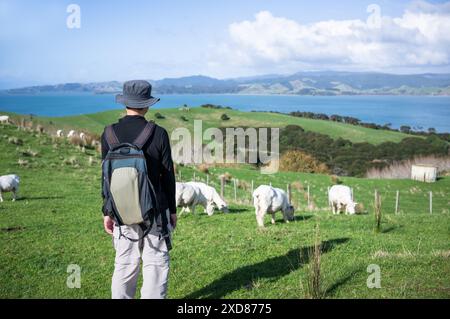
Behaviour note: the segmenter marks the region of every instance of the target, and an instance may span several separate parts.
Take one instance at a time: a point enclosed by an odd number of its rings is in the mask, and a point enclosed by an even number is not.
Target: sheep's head
[[[283,212],[285,219],[289,221],[293,221],[294,219],[294,212],[295,210],[293,206],[291,205],[289,205]]]
[[[224,213],[229,213],[229,209],[228,208],[225,204],[221,204],[223,205],[219,206],[219,210],[223,212]]]
[[[209,215],[207,216],[212,216],[214,212],[214,203],[208,203],[206,207],[206,213]]]
[[[352,215],[356,213],[356,209],[355,209],[357,205],[357,203],[355,202],[351,202],[346,205],[346,210],[348,214],[352,214]]]

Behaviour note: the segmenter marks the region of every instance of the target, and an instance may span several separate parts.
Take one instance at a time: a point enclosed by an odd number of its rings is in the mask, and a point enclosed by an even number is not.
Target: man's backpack
[[[105,139],[109,146],[109,150],[102,164],[104,207],[105,212],[112,217],[119,226],[120,236],[123,236],[132,241],[139,241],[149,233],[153,225],[155,219],[155,215],[159,208],[155,191],[151,182],[148,176],[147,164],[142,148],[153,134],[155,124],[149,121],[144,129],[132,144],[128,143],[120,143],[115,133],[112,125],[105,128]],[[123,235],[120,229],[121,225],[140,225],[144,232],[141,238],[133,239]]]

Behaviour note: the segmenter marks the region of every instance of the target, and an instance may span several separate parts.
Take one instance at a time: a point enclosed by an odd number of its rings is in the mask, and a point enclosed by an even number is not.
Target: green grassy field
[[[259,112],[244,112],[236,110],[220,109],[197,108],[191,108],[189,112],[181,111],[177,108],[165,109],[150,109],[147,118],[155,120],[159,124],[167,129],[169,133],[178,127],[186,127],[192,132],[193,130],[194,120],[203,120],[203,128],[228,126],[231,127],[282,127],[293,124],[302,126],[306,130],[320,133],[328,135],[334,138],[340,137],[355,142],[366,142],[377,144],[387,141],[398,142],[409,135],[397,132],[382,130],[376,130],[348,124],[294,117],[282,114]],[[81,129],[100,134],[106,125],[114,122],[124,114],[124,110],[114,110],[104,112],[77,116],[57,117],[43,117],[35,118],[34,122],[56,129],[64,128],[67,132],[71,129]],[[164,119],[155,119],[154,115],[157,111],[167,118]],[[223,121],[219,118],[225,112],[231,119],[227,121]],[[20,118],[20,115],[5,112],[1,113],[9,114],[14,118]],[[181,116],[184,116],[188,121],[181,120]]]
[[[322,295],[326,298],[450,298],[450,179],[446,177],[431,185],[407,180],[372,180],[353,178],[342,178],[344,183],[353,187],[355,200],[364,205],[365,213],[353,216],[333,216],[327,208],[326,192],[331,183],[330,176],[281,172],[274,175],[262,175],[252,167],[216,167],[209,170],[209,182],[218,187],[218,175],[227,172],[239,181],[235,201],[233,183],[226,184],[225,197],[232,211],[228,214],[217,213],[210,217],[202,213],[181,215],[174,237],[174,248],[171,255],[169,298],[309,298],[307,285],[309,257],[308,252],[314,241],[315,226],[319,225],[321,239],[323,243],[322,268]],[[14,126],[0,126],[0,175],[15,173],[21,176],[20,200],[12,203],[10,194],[4,194],[5,203],[0,203],[0,240],[2,253],[0,259],[0,298],[109,298],[114,254],[111,237],[103,232],[100,193],[100,162],[96,153],[90,150],[83,151],[62,140],[17,130]],[[250,186],[253,179],[255,187],[263,183],[285,188],[288,182],[292,184],[293,202],[296,207],[296,221],[288,224],[282,222],[278,213],[276,225],[271,225],[267,216],[265,230],[257,229],[253,208],[250,204]],[[87,116],[80,124],[97,131],[120,113],[115,111]],[[81,289],[71,289],[66,286],[67,268],[71,263],[81,266]],[[373,193],[377,188],[382,197],[382,226],[380,233],[374,232]],[[381,289],[369,289],[366,284],[369,274],[366,268],[371,264],[378,264],[381,270]],[[177,167],[183,181],[194,179],[206,181],[206,175],[191,167]],[[395,190],[400,190],[400,213],[394,214]],[[429,214],[428,191],[433,191],[433,213]],[[307,207],[305,192],[310,185],[311,207]],[[15,145],[9,141],[13,137],[23,139],[23,145]],[[70,123],[75,119],[59,118],[57,124]],[[393,134],[390,138],[398,138],[402,135],[380,131],[379,134]],[[18,159],[29,161],[26,166],[18,166]],[[374,137],[373,143],[387,137],[380,136]],[[233,120],[235,110],[227,112]],[[169,111],[163,110],[164,115],[169,116]],[[363,128],[355,128],[365,134]],[[211,115],[210,111],[198,110]],[[263,119],[268,114],[259,114]]]

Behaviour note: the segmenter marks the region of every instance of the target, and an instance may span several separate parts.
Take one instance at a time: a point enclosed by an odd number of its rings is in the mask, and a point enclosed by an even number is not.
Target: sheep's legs
[[[257,209],[256,213],[256,217],[257,223],[259,227],[264,227],[264,214],[259,213]]]
[[[17,190],[14,189],[12,192],[13,194],[12,193],[13,198],[12,201],[16,201],[17,197]]]
[[[0,192],[0,202],[3,202],[3,199],[1,191]]]
[[[271,223],[274,224],[275,224],[275,213],[272,213],[271,216],[272,216],[271,219]]]

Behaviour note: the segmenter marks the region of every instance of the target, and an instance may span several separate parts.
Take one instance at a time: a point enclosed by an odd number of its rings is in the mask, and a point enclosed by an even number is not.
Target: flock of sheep
[[[0,202],[3,202],[3,198],[2,194],[5,192],[12,192],[12,201],[16,200],[18,196],[19,185],[20,181],[20,177],[15,174],[6,175],[0,176]],[[78,134],[75,130],[70,130],[66,137],[70,139],[77,136],[82,140],[85,141],[87,137],[85,133],[82,132]],[[8,124],[13,123],[8,115],[0,115],[0,124]],[[57,130],[56,135],[58,137],[64,137],[63,130]],[[97,142],[96,140],[92,142]]]
[[[77,132],[74,130],[70,130],[68,134],[67,133],[67,138],[72,138],[76,136],[77,136]],[[57,129],[56,136],[59,137],[64,137],[64,133],[63,130],[59,129],[58,131]],[[79,134],[79,138],[83,140],[86,138],[86,134],[82,132],[80,133]]]
[[[225,213],[229,212],[227,203],[225,202],[214,188],[204,183],[198,182],[185,182],[187,183],[176,182],[176,206],[182,208],[180,215],[187,211],[194,213],[196,206],[200,205],[209,216],[213,215],[215,207]],[[275,213],[281,210],[285,223],[294,220],[294,208],[291,204],[285,191],[281,189],[266,185],[261,185],[254,190],[252,195],[254,204],[257,223],[259,227],[264,227],[264,218],[267,213],[271,213],[271,223],[275,225]],[[329,204],[332,208],[333,214],[338,214],[342,211],[351,215],[355,214],[355,208],[357,204],[353,200],[352,192],[350,187],[343,185],[335,185],[330,188],[328,196]]]
[[[8,175],[0,176],[0,202],[3,202],[3,198],[2,193],[5,192],[12,192],[13,196],[13,201],[15,201],[17,197],[17,194],[19,186],[20,179],[18,175],[10,174],[12,175]],[[7,115],[0,115],[0,123],[3,124],[9,124],[10,122],[10,117]]]
[[[209,216],[213,215],[215,208],[223,212],[228,213],[228,205],[213,187],[201,182],[185,182],[187,183],[176,182],[176,206],[182,208],[180,215],[188,211],[194,213],[196,206],[200,205]],[[287,222],[294,220],[294,208],[291,204],[285,191],[281,189],[266,185],[261,185],[254,190],[252,195],[254,204],[257,223],[259,227],[264,227],[264,216],[269,212],[272,217],[270,223],[275,224],[275,213],[281,211],[283,215],[283,219]],[[353,195],[350,187],[343,185],[335,185],[330,188],[328,195],[329,205],[332,209],[333,214],[337,214],[343,211],[347,214],[355,214],[355,208],[357,204],[353,200]],[[12,174],[10,175],[0,176],[0,202],[3,202],[2,192],[13,192],[13,202],[17,198],[17,194],[20,180],[19,176]],[[0,118],[0,123],[10,123],[9,116],[3,114]],[[66,138],[72,138],[78,135],[76,131],[70,130]],[[56,137],[64,137],[63,130],[57,130]],[[86,139],[85,133],[81,132],[78,137],[82,140]]]

